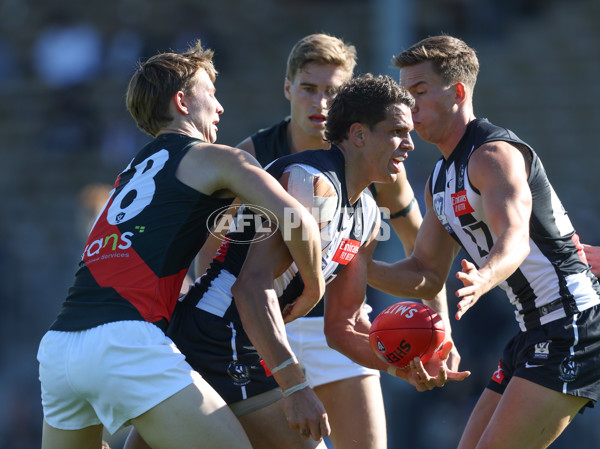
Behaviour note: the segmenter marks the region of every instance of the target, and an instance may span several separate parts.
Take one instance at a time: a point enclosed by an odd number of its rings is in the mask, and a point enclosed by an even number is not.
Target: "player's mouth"
[[[326,116],[325,116],[321,114],[314,114],[309,116],[309,119],[311,123],[317,126],[324,126],[326,121]]]
[[[397,172],[400,172],[401,170],[402,164],[406,159],[407,155],[405,153],[404,155],[398,156],[391,159],[392,164],[394,168]]]

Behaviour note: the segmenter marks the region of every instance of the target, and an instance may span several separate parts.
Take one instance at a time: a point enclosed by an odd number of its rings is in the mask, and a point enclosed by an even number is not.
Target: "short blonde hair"
[[[306,36],[297,42],[293,47],[288,57],[287,64],[286,77],[292,82],[300,70],[309,63],[340,66],[347,74],[347,79],[351,79],[357,60],[357,54],[354,45],[348,44],[336,37],[327,34],[319,33]]]

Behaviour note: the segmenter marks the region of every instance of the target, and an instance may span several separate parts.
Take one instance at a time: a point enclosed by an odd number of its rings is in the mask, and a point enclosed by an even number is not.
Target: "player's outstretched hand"
[[[315,441],[319,441],[330,434],[330,427],[327,414],[322,404],[314,392],[309,386],[293,393],[283,399],[283,407],[286,418],[291,428],[299,433],[302,438],[306,440],[310,437]]]
[[[396,368],[396,376],[404,378],[420,392],[431,390],[437,387],[443,387],[447,381],[461,381],[471,375],[470,371],[461,371],[461,372],[449,370],[446,364],[446,361],[453,347],[452,341],[446,341],[441,350],[435,353],[430,360],[423,364],[418,356],[414,358],[406,368]]]
[[[465,314],[467,310],[474,306],[480,297],[489,290],[489,280],[483,276],[477,269],[475,265],[464,259],[461,261],[462,271],[457,272],[456,277],[463,283],[464,287],[456,291],[456,296],[461,298],[458,304],[458,310],[455,317],[458,321]]]
[[[600,246],[594,246],[583,244],[584,250],[588,263],[591,267],[591,271],[595,276],[600,277]]]

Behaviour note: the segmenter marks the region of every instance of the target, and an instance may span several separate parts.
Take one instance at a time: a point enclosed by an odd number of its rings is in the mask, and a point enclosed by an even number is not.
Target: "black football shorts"
[[[488,383],[487,388],[502,394],[513,376],[520,377],[553,390],[575,396],[589,398],[588,407],[593,407],[600,397],[600,324],[600,306],[597,305],[582,312],[540,326],[525,332],[520,332],[510,340],[505,348],[497,369]]]

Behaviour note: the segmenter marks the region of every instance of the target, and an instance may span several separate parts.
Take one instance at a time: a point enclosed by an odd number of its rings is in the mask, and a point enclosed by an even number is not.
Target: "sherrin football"
[[[398,367],[405,367],[413,359],[418,356],[424,364],[441,348],[445,338],[445,330],[442,318],[432,309],[423,303],[411,301],[402,301],[388,307],[377,316],[372,323],[369,334],[370,346],[379,357],[389,364]]]

